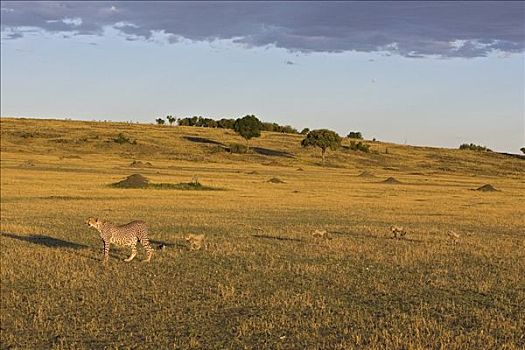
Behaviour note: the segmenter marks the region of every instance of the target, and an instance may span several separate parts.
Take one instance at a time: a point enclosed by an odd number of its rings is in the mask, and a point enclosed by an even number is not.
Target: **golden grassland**
[[[371,141],[371,154],[344,149],[328,153],[326,166],[320,166],[320,151],[300,148],[301,135],[266,133],[249,143],[254,149],[248,154],[229,154],[221,146],[243,141],[230,130],[131,124],[2,118],[1,125],[1,348],[44,348],[65,349],[78,348],[329,349],[521,349],[525,347],[525,160],[500,154],[406,146]],[[131,263],[121,261],[130,254],[128,249],[112,248],[109,266],[101,265],[102,245],[98,233],[83,223],[90,215],[121,224],[139,218],[149,223],[152,241],[168,248],[156,251],[150,264],[141,263],[144,251]],[[187,183],[196,175],[202,184],[225,190],[205,191],[112,188],[108,185],[138,172],[156,183]],[[209,250],[190,251],[182,236],[205,233]],[[388,227],[393,224],[404,226],[408,232],[405,239],[391,240]],[[329,230],[333,240],[315,240],[310,234],[317,229]],[[112,141],[120,132],[138,144],[119,144]],[[488,182],[501,191],[495,192],[473,191]],[[456,245],[446,237],[450,229],[462,235]],[[152,163],[148,168],[130,168],[134,160]],[[401,184],[380,183],[388,177],[395,177]],[[373,173],[376,177],[358,177],[363,170]],[[267,182],[276,176],[285,183]]]

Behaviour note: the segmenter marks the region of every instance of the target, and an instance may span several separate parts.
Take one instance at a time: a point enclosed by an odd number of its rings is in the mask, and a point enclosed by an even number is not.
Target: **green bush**
[[[352,131],[354,132],[348,132],[350,133],[346,136],[349,138],[356,139],[363,139],[362,133],[360,132],[356,132]]]
[[[222,190],[222,188],[218,188],[204,185],[198,182],[190,182],[188,183],[180,183],[176,184],[166,183],[156,183],[148,184],[147,188],[156,189],[164,189],[169,190],[167,189],[182,190],[188,190],[207,191]]]
[[[354,151],[359,151],[367,153],[369,152],[370,146],[361,142],[350,141],[350,145],[349,148]]]
[[[135,145],[137,144],[137,142],[136,140],[132,140],[121,133],[119,133],[117,137],[113,139],[113,141],[119,144],[123,144],[127,143]]]
[[[481,152],[486,151],[490,152],[493,151],[484,146],[478,145],[472,143],[468,144],[464,143],[466,144],[461,144],[459,147],[460,150],[468,150],[479,151]]]
[[[229,149],[230,153],[235,153],[242,154],[247,153],[248,149],[248,148],[246,145],[237,143],[233,143],[229,145]]]

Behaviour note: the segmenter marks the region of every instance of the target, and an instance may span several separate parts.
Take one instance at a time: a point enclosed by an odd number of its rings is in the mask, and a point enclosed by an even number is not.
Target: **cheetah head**
[[[101,221],[96,218],[91,217],[87,219],[86,224],[91,227],[93,227],[97,229],[99,228]]]

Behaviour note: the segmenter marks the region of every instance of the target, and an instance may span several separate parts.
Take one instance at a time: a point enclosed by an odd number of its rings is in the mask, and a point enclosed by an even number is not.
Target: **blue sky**
[[[16,116],[152,122],[155,118],[169,114],[180,117],[196,115],[234,118],[253,113],[262,119],[301,128],[331,128],[344,135],[353,130],[361,130],[366,137],[407,144],[455,147],[464,142],[483,144],[495,150],[517,153],[525,145],[524,88],[525,5],[521,3],[466,2],[462,4],[426,2],[389,3],[375,2],[347,3],[123,3],[119,2],[79,3],[48,3],[2,2],[1,81],[1,116]]]

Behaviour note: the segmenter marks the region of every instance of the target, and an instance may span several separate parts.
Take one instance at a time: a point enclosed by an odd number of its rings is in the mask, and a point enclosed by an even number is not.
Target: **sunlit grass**
[[[525,207],[525,161],[496,154],[411,147],[371,142],[371,154],[343,151],[328,153],[326,167],[320,167],[320,153],[300,148],[300,136],[267,133],[252,142],[254,146],[294,154],[293,158],[216,151],[216,145],[190,141],[184,137],[196,136],[225,144],[242,141],[231,131],[117,123],[95,123],[1,119],[1,348],[174,348],[372,348],[521,349],[525,344],[525,276]],[[144,251],[130,264],[121,261],[130,254],[127,249],[112,248],[109,267],[101,266],[102,246],[98,233],[83,223],[90,215],[121,224],[138,218],[149,223],[153,245],[166,244],[166,250],[157,250],[150,264],[140,264]],[[201,191],[110,188],[110,184],[138,172],[155,184],[189,184],[194,176],[203,184],[226,191]],[[210,247],[205,251],[189,251],[182,235],[205,233]],[[406,239],[392,240],[388,228],[393,223],[407,228]],[[332,240],[316,240],[310,235],[316,228],[330,231]],[[111,142],[120,133],[138,142],[134,145]],[[479,192],[473,190],[489,182],[500,192]],[[446,231],[453,230],[461,235],[457,245],[448,239]],[[130,167],[134,159],[153,164],[140,169]],[[389,177],[395,177],[401,184],[380,183]],[[358,177],[365,169],[376,177]],[[267,182],[276,177],[285,183]]]

